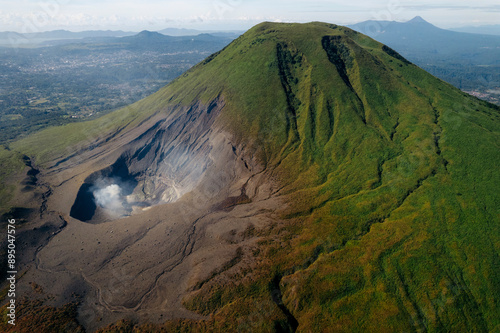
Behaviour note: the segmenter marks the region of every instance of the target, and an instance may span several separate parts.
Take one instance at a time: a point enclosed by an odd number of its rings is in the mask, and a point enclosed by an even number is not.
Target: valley
[[[119,38],[104,38],[100,41],[86,40],[78,41],[58,46],[31,48],[0,48],[0,77],[2,81],[0,88],[0,143],[8,142],[46,127],[95,118],[137,101],[153,93],[197,63],[212,53],[219,50],[233,39],[226,37],[195,36],[187,37],[171,37],[145,32],[139,35]]]

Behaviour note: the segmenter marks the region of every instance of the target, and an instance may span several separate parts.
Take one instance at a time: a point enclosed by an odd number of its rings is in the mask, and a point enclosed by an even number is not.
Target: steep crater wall
[[[143,133],[122,148],[122,152],[118,159],[110,166],[95,172],[88,176],[80,187],[70,212],[71,216],[82,221],[92,223],[100,223],[136,213],[154,205],[176,201],[186,193],[194,189],[214,159],[210,156],[213,146],[210,137],[215,119],[224,105],[222,99],[218,98],[208,105],[197,104],[171,111],[164,119],[158,121]]]

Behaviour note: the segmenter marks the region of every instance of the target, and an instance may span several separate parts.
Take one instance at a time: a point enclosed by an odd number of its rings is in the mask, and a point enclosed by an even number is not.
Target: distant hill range
[[[353,29],[369,36],[389,46],[414,63],[442,79],[453,84],[461,89],[492,88],[500,86],[500,36],[481,34],[475,34],[446,30],[435,26],[418,16],[407,22],[383,21],[367,21],[348,26]]]
[[[439,28],[426,21],[420,17],[416,17],[408,22],[382,21],[367,21],[349,26],[353,29],[365,34],[395,49],[403,55],[413,61],[423,60],[431,57],[435,59],[452,60],[457,63],[480,65],[500,65],[500,36],[474,34],[452,31]]]
[[[70,43],[67,41],[60,41],[61,50],[73,50],[81,48],[82,50],[97,49],[101,50],[108,49],[124,49],[141,52],[148,51],[184,52],[194,49],[192,48],[207,50],[210,52],[216,52],[228,44],[234,38],[214,36],[209,34],[201,34],[194,36],[169,36],[155,32],[145,30],[137,34],[131,36],[119,37],[98,37],[86,38],[78,40],[74,40]],[[50,43],[57,43],[57,40]]]
[[[0,32],[0,46],[7,47],[28,46],[49,46],[73,43],[85,40],[88,42],[99,41],[103,38],[112,38],[132,36],[137,35],[137,32],[123,31],[119,30],[115,31],[109,30],[96,30],[77,32],[73,32],[65,30],[55,30],[53,31],[30,33],[21,33],[9,31],[5,32]],[[202,34],[210,34],[219,37],[225,37],[233,39],[241,35],[244,31],[219,31],[213,30],[209,31],[205,31],[190,29],[168,28],[158,31],[159,34],[178,37],[183,36],[194,36]]]
[[[0,46],[9,46],[14,47],[18,46],[43,44],[51,41],[60,40],[66,40],[69,42],[76,40],[87,38],[117,37],[129,36],[137,33],[135,32],[130,32],[105,30],[97,30],[77,32],[73,32],[65,30],[55,30],[53,31],[30,33],[19,33],[10,31],[4,32],[0,32]]]
[[[236,30],[227,31],[209,30],[197,30],[193,29],[175,28],[167,28],[159,31],[158,32],[165,35],[174,36],[190,36],[202,34],[210,34],[216,36],[227,37],[231,37],[235,38],[244,33],[246,31],[240,30],[242,31]]]
[[[450,30],[458,32],[473,33],[480,34],[495,35],[500,36],[500,25],[485,25],[481,26],[471,26],[456,28],[452,28],[448,30]]]

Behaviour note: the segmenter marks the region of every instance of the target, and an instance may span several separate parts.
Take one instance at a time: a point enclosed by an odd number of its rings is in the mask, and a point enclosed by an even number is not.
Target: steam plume
[[[92,191],[95,199],[95,203],[106,211],[110,215],[114,217],[118,217],[123,216],[128,214],[128,211],[125,197],[121,186],[115,183],[110,183],[102,180],[95,183]]]

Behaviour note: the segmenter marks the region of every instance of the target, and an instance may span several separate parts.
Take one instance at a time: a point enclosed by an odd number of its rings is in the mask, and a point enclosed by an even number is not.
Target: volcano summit
[[[423,71],[386,46],[345,27],[317,22],[306,24],[261,23],[150,97],[96,120],[48,129],[14,143],[11,149],[29,157],[39,170],[35,185],[18,192],[15,201],[34,210],[20,236],[25,242],[20,265],[27,271],[19,281],[19,291],[33,300],[51,295],[46,304],[55,309],[73,301],[77,306],[73,325],[83,325],[89,332],[100,328],[114,332],[120,327],[160,330],[277,332],[366,331],[493,331],[499,327],[500,270],[499,177],[499,108],[463,93]]]

